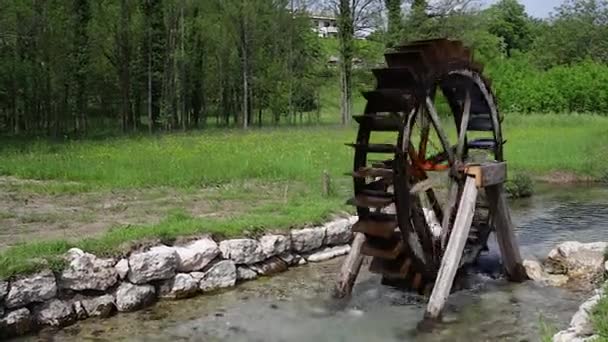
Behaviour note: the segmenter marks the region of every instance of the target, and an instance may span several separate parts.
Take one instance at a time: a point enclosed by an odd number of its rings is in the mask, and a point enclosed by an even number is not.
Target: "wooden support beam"
[[[456,205],[458,198],[459,185],[457,180],[450,177],[448,185],[448,198],[443,211],[441,245],[441,249],[445,250],[450,232],[450,221],[452,213]],[[466,135],[470,119],[471,101],[470,91],[467,90],[459,132],[458,144],[456,147],[456,160],[459,161],[463,160],[466,144]]]
[[[506,162],[487,162],[489,163],[475,164],[470,164],[465,167],[465,174],[475,177],[476,181],[477,188],[484,188],[495,185],[502,184],[507,181],[507,169]]]
[[[501,252],[504,267],[507,275],[510,280],[516,282],[521,282],[528,279],[523,264],[514,230],[514,228],[507,203],[503,183],[486,187],[486,194],[490,207],[490,211],[492,216],[492,220],[495,226],[497,239]]]
[[[431,319],[435,319],[439,318],[449,295],[460,263],[469,234],[474,214],[478,191],[475,183],[475,179],[468,176],[465,185],[452,232],[445,252],[441,262],[441,266],[425,314],[425,318]]]
[[[362,248],[366,241],[366,236],[361,233],[355,233],[353,242],[351,246],[351,249],[343,265],[333,294],[335,298],[341,299],[351,295],[355,282],[360,270],[364,257],[361,252]]]
[[[459,186],[458,182],[450,178],[449,185],[448,196],[447,201],[444,207],[443,214],[442,224],[441,239],[441,246],[442,250],[445,250],[447,244],[450,231],[450,222],[452,215],[452,213],[457,203],[458,199]]]

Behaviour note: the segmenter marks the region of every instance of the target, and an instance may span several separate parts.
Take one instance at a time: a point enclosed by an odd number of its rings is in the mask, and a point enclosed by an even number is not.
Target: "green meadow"
[[[344,127],[324,125],[293,128],[238,130],[209,130],[192,133],[139,136],[63,142],[40,140],[24,142],[4,140],[0,152],[0,175],[14,179],[40,181],[17,183],[12,190],[48,196],[78,195],[161,188],[170,188],[185,194],[204,189],[215,189],[213,195],[219,202],[217,211],[227,211],[220,217],[197,217],[178,207],[159,222],[140,225],[116,226],[83,239],[59,239],[37,241],[34,235],[29,242],[9,247],[0,253],[0,277],[33,271],[47,264],[57,265],[61,262],[58,256],[71,247],[79,247],[98,254],[111,255],[120,253],[137,241],[160,240],[168,243],[182,237],[206,233],[228,236],[254,234],[271,229],[285,229],[318,223],[351,210],[344,203],[350,193],[351,181],[345,174],[352,166],[353,153],[344,143],[353,141],[357,130],[354,126]],[[608,160],[608,118],[594,115],[507,115],[503,125],[507,142],[506,155],[511,175],[526,174],[537,179],[552,180],[555,175],[569,175],[568,179],[607,180]],[[325,170],[331,175],[333,192],[328,196],[322,195],[322,175]],[[394,137],[384,134],[375,139],[390,143]],[[231,200],[235,208],[221,207],[224,200]]]

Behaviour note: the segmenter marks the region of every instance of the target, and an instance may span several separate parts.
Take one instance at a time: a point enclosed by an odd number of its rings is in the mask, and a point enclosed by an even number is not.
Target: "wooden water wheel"
[[[384,283],[406,287],[421,293],[431,291],[437,278],[464,194],[468,168],[480,159],[493,165],[502,165],[504,144],[501,127],[501,121],[489,81],[482,76],[483,66],[473,60],[471,51],[460,42],[443,39],[414,42],[397,48],[385,54],[387,68],[373,70],[378,85],[375,90],[364,93],[367,103],[364,114],[355,118],[359,125],[356,143],[350,145],[355,149],[353,177],[354,181],[354,196],[349,202],[357,207],[359,219],[353,228],[360,238],[353,244],[353,249],[360,248],[361,254],[373,257],[370,267],[371,272],[382,274]],[[486,246],[487,239],[494,226],[490,217],[489,204],[475,193],[477,203],[458,268],[475,261],[479,254]],[[442,120],[446,113],[451,120]],[[455,124],[443,125],[452,120]],[[438,111],[443,106],[445,113]]]

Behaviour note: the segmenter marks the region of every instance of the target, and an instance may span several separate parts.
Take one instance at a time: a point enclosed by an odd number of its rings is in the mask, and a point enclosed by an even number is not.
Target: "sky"
[[[520,2],[526,6],[527,11],[531,16],[539,18],[545,18],[549,16],[549,13],[554,11],[554,8],[562,4],[564,0],[520,0]],[[487,4],[491,4],[497,1],[495,0],[482,0]]]

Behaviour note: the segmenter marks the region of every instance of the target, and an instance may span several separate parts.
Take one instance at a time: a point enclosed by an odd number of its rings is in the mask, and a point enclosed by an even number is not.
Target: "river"
[[[418,296],[380,285],[380,277],[369,273],[364,267],[351,300],[347,303],[339,303],[329,298],[329,292],[343,259],[337,259],[328,262],[303,266],[273,277],[242,284],[234,289],[217,294],[183,301],[163,301],[146,310],[101,320],[90,319],[58,331],[49,330],[23,340],[97,341],[333,341],[539,341],[542,322],[559,329],[564,328],[588,292],[544,287],[531,282],[520,284],[511,284],[483,273],[472,275],[471,286],[452,295],[449,300],[443,322],[431,332],[419,332],[416,328],[424,312],[424,302]],[[545,257],[551,248],[560,242],[571,240],[586,242],[608,240],[608,188],[594,187],[552,187],[544,185],[533,198],[512,202],[512,213],[522,251],[525,257]],[[498,249],[494,241],[490,243],[491,253],[496,253]],[[484,260],[493,260],[497,255],[491,254]]]

